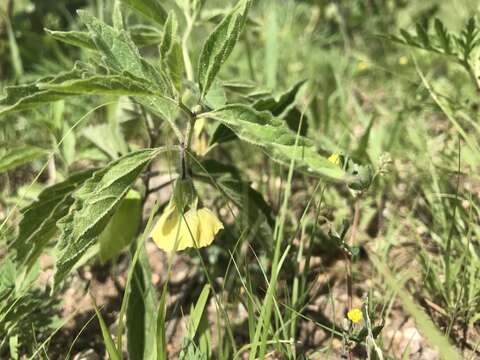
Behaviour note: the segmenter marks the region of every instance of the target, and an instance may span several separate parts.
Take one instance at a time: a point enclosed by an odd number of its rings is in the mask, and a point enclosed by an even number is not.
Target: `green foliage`
[[[151,281],[151,273],[147,255],[144,248],[139,249],[139,259],[134,268],[131,290],[128,300],[126,316],[126,327],[128,359],[156,359],[155,347],[156,319],[153,315],[156,311],[155,297],[155,290]],[[134,245],[131,250],[135,250]]]
[[[164,149],[146,149],[131,153],[121,158],[102,169],[96,171],[73,195],[75,199],[68,215],[60,220],[59,225],[61,233],[58,245],[58,258],[56,262],[56,268],[53,287],[55,291],[61,282],[89,247],[94,243],[105,228],[124,197],[144,167]]]
[[[100,245],[99,254],[101,261],[105,262],[118,255],[125,247],[129,245],[137,234],[140,226],[142,213],[141,202],[141,197],[139,193],[134,190],[130,190],[124,198],[105,228],[99,236],[98,241]]]
[[[297,136],[286,127],[284,122],[267,112],[259,112],[247,106],[234,104],[209,112],[199,115],[219,121],[230,128],[241,139],[261,147],[265,150],[267,154],[277,161],[287,165],[293,159],[297,164],[296,168],[300,170],[327,177],[338,181],[344,179],[344,173],[340,168],[318,154],[312,141],[301,136]]]
[[[17,148],[9,149],[6,153],[0,156],[0,174],[30,162],[33,160],[46,155],[46,150],[33,146],[24,146]]]
[[[202,99],[207,94],[217,74],[222,66],[230,55],[235,45],[239,38],[247,17],[248,11],[251,5],[251,0],[241,0],[225,17],[217,26],[207,39],[203,46],[198,63],[198,76]]]
[[[167,18],[167,13],[159,0],[121,0],[121,2],[136,10],[145,17],[163,26]]]
[[[30,267],[33,265],[49,242],[57,232],[56,223],[68,213],[70,207],[74,201],[72,194],[78,187],[92,175],[93,170],[88,170],[75,174],[61,182],[46,188],[40,193],[37,200],[25,208],[21,210],[23,217],[19,225],[19,234],[12,246],[16,251],[16,259],[18,263],[26,263]]]
[[[88,33],[79,31],[55,31],[47,29],[45,31],[54,39],[65,43],[71,45],[91,50],[95,50],[96,48],[95,44]]]
[[[402,37],[390,36],[393,41],[432,52],[452,57],[467,71],[477,89],[480,89],[480,82],[478,78],[476,66],[476,61],[473,57],[474,50],[478,48],[480,44],[479,29],[476,18],[472,17],[468,21],[463,30],[459,33],[450,32],[445,26],[439,18],[435,19],[434,26],[434,32],[429,33],[422,25],[416,24],[416,33],[412,34],[403,29],[400,32]]]
[[[85,335],[82,312],[61,336],[96,336],[80,343],[97,345],[100,335],[109,358],[154,359],[218,359],[279,357],[293,359],[336,356],[338,351],[315,340],[319,330],[343,340],[341,351],[353,357],[353,346],[363,347],[371,358],[407,357],[411,354],[390,354],[390,315],[402,316],[397,303],[413,318],[423,337],[446,358],[460,358],[454,344],[469,349],[480,314],[478,196],[478,58],[480,39],[478,23],[469,10],[451,17],[447,5],[402,2],[234,1],[85,0],[46,2],[26,1],[0,3],[0,81],[5,93],[0,102],[0,358],[38,357],[63,358],[63,341],[56,339],[59,300],[90,287],[111,286],[96,273],[99,269],[114,278],[115,289],[124,292],[118,314],[115,299],[102,296],[115,317],[116,332],[94,303],[100,333]],[[220,219],[223,227],[211,247],[158,255],[147,243],[155,222],[172,197],[180,210],[205,208]],[[363,323],[334,323],[349,310],[351,300],[362,303]],[[388,42],[372,41],[370,33],[421,50],[411,67],[403,48]],[[169,333],[182,316],[186,321],[185,333]],[[345,274],[331,265],[342,261],[348,266]],[[470,80],[459,72],[451,64],[461,64]],[[415,299],[423,300],[431,320]],[[343,297],[344,277],[351,288]],[[386,35],[400,28],[400,36]],[[77,349],[75,337],[69,349]]]

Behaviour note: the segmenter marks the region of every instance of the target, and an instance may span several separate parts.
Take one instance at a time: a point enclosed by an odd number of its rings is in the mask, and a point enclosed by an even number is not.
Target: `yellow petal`
[[[168,205],[164,212],[160,217],[153,230],[151,235],[158,247],[167,252],[171,252],[175,249],[178,251],[193,247],[204,247],[210,245],[213,241],[215,236],[223,226],[213,212],[205,208],[198,210],[192,209],[186,212],[183,216],[179,213],[174,205]]]
[[[348,320],[349,318],[354,324],[358,323],[363,319],[363,315],[361,310],[356,308],[352,309],[347,313]]]
[[[165,251],[169,252],[173,250],[177,236],[179,232],[180,220],[180,215],[177,210],[173,202],[171,202],[166,208],[154,227],[152,231],[151,236],[159,248]]]
[[[197,243],[197,247],[204,247],[210,245],[213,241],[215,236],[221,228],[223,230],[223,225],[213,212],[206,208],[203,208],[199,210],[198,209],[197,213],[199,224],[199,237]]]
[[[188,210],[182,218],[179,237],[179,241],[177,249],[178,251],[186,249],[186,248],[195,247],[195,245],[199,236],[199,222],[198,217],[195,210]]]

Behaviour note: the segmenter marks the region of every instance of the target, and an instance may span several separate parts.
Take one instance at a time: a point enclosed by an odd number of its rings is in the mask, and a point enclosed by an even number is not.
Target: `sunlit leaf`
[[[232,130],[241,139],[245,141],[256,145],[262,147],[269,156],[273,159],[284,164],[288,164],[294,158],[297,169],[338,181],[344,179],[345,173],[337,166],[318,154],[313,142],[307,138],[297,135],[289,129],[282,120],[273,116],[268,112],[258,112],[245,105],[230,105],[223,108],[202,114],[199,116],[210,118],[218,121],[224,124]]]
[[[92,177],[85,182],[81,188],[74,193],[75,202],[72,206],[68,215],[61,219],[58,225],[61,230],[61,234],[58,246],[58,254],[54,279],[54,289],[57,289],[61,281],[65,278],[76,263],[94,242],[105,228],[121,201],[128,192],[133,183],[146,165],[165,148],[147,149],[133,152],[121,158],[95,173]]]
[[[247,17],[247,14],[251,4],[251,0],[241,0],[218,25],[210,35],[203,46],[198,63],[198,79],[202,97],[204,97],[210,88],[214,79],[222,66],[230,55],[240,35]]]

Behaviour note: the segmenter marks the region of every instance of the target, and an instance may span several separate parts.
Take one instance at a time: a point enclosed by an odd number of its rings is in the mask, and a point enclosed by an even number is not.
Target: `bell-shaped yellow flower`
[[[183,216],[178,210],[174,201],[171,201],[159,219],[154,228],[151,235],[158,247],[167,252],[178,251],[193,247],[199,248],[207,246],[211,244],[219,230],[223,229],[223,225],[210,209],[202,208],[198,210],[193,208],[187,211]]]

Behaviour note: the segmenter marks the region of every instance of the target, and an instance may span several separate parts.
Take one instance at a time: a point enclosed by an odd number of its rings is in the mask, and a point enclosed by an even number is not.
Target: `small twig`
[[[147,196],[160,190],[172,184],[175,180],[176,179],[172,179],[155,187],[149,188],[146,194]]]

